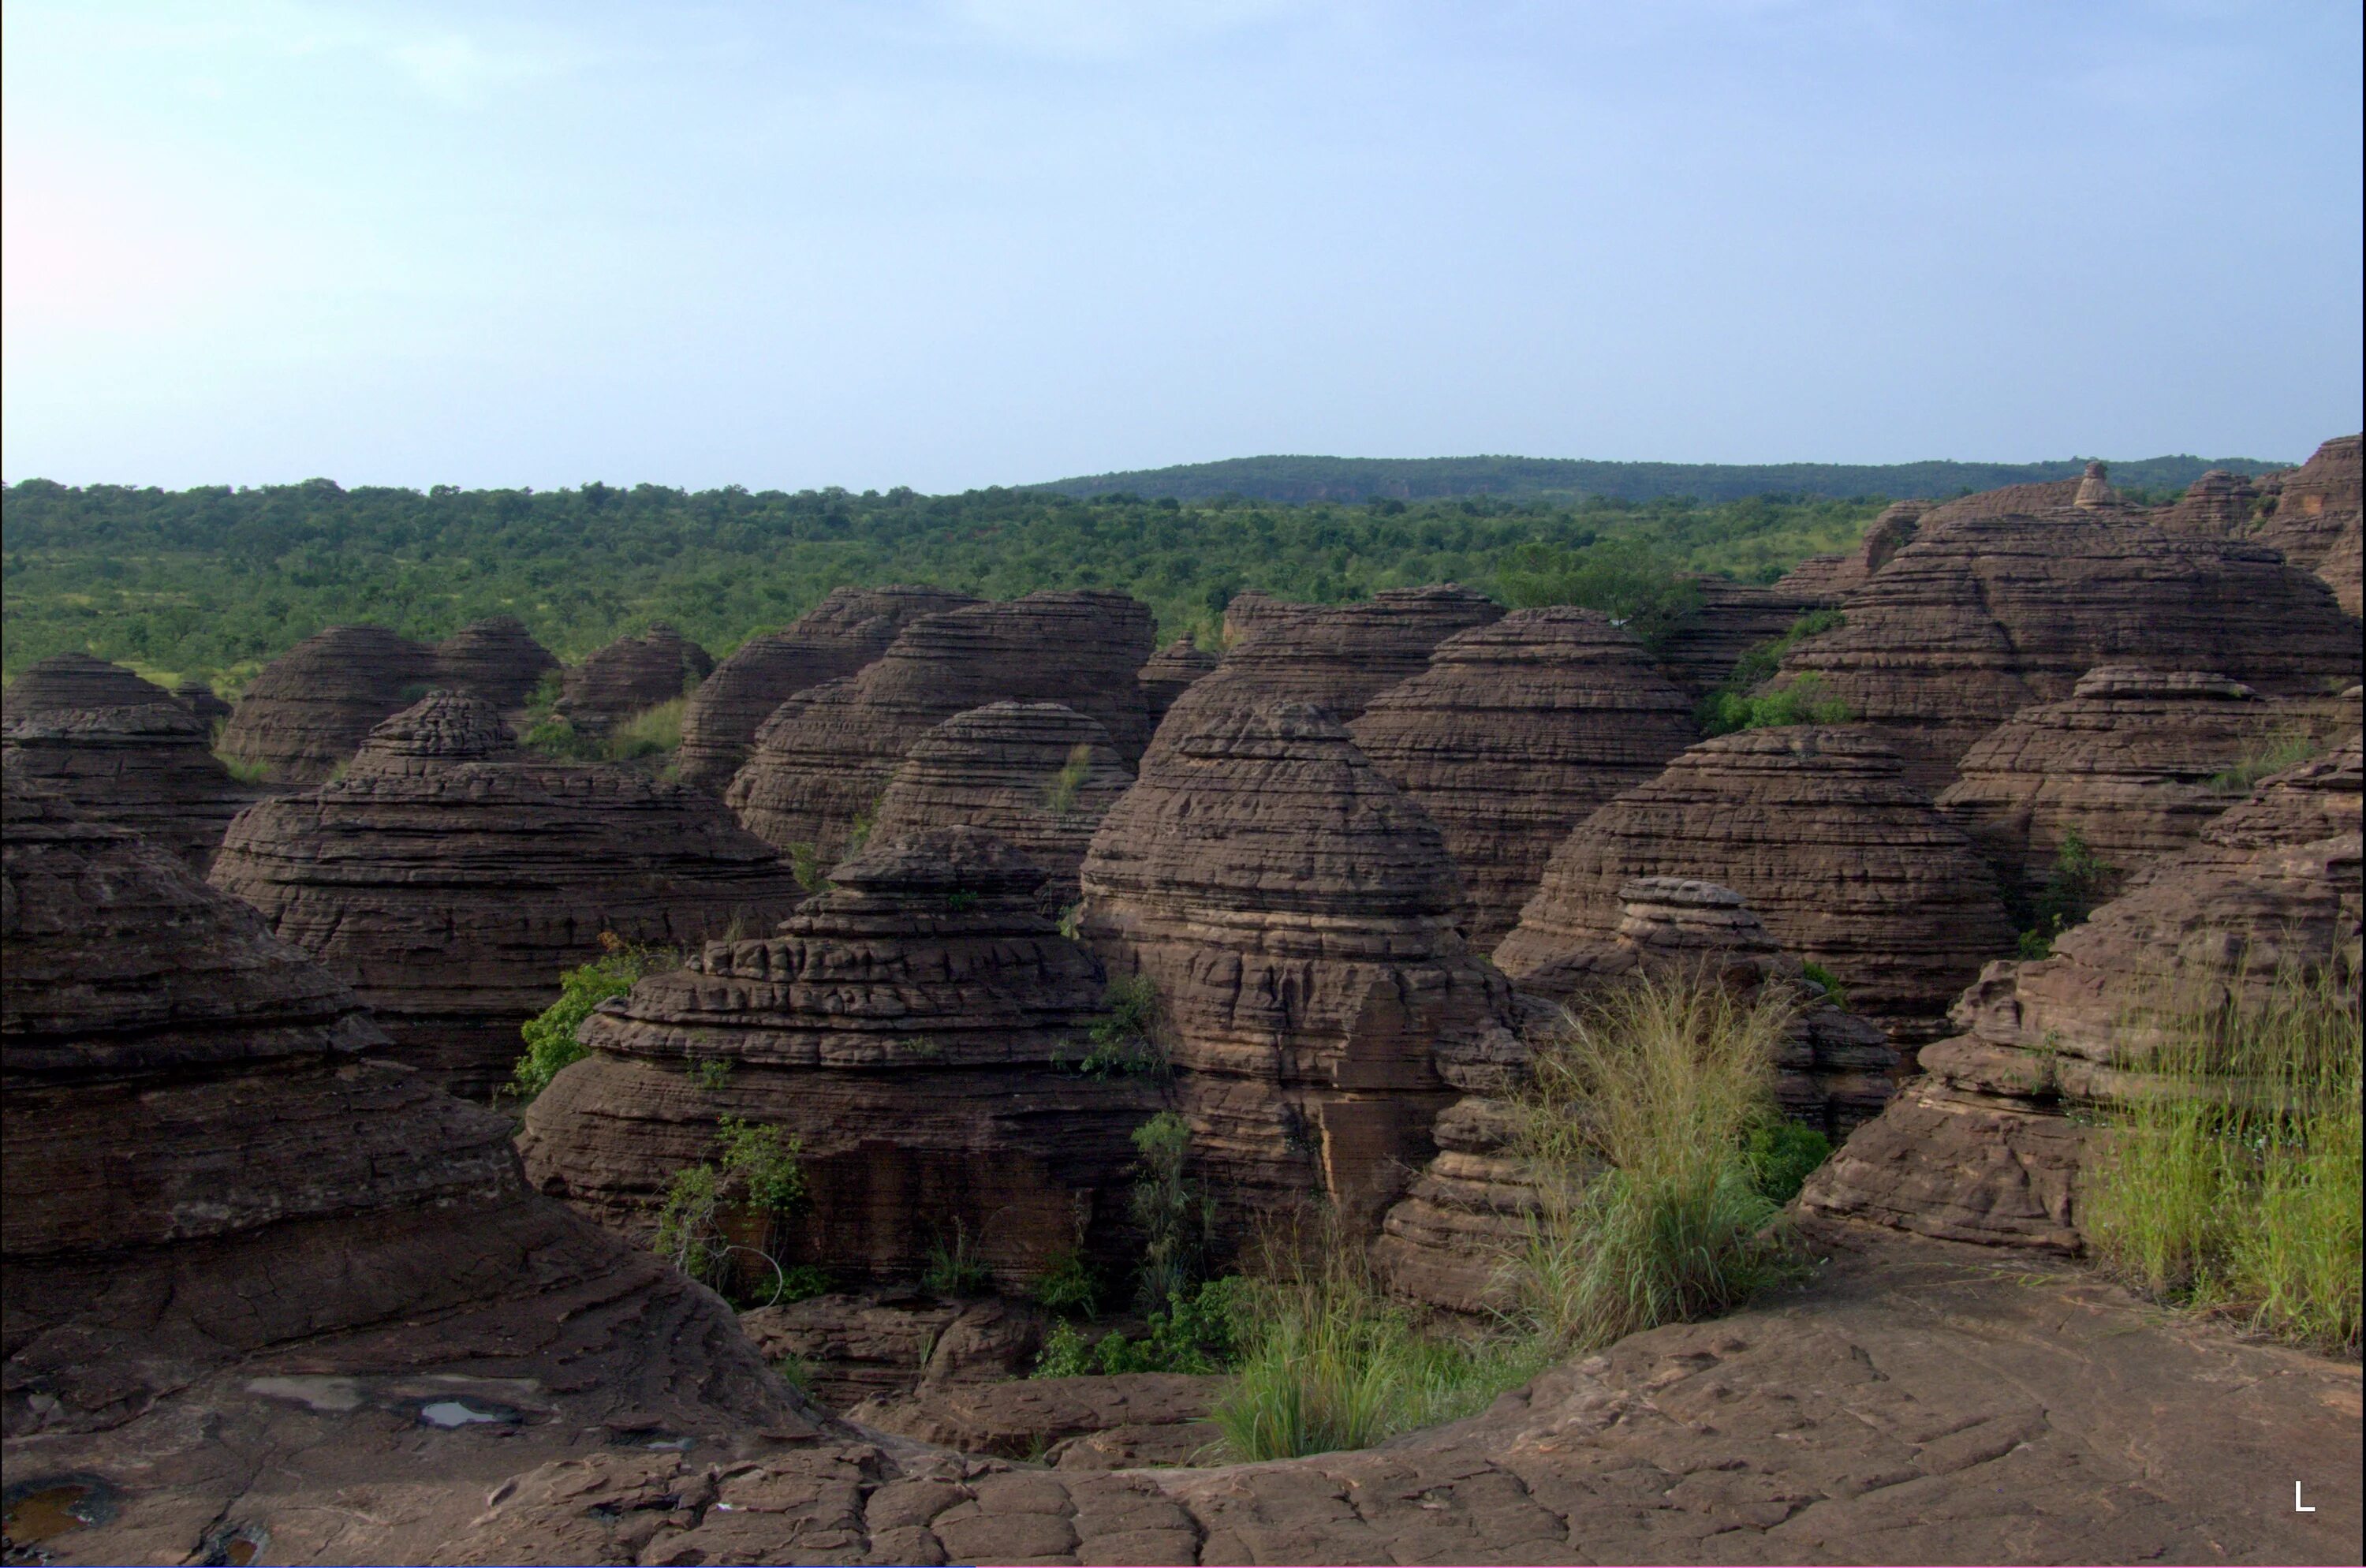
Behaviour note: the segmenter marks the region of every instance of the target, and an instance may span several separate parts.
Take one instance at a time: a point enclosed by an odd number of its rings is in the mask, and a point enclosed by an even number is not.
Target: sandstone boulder
[[[1820,595],[1738,582],[1721,577],[1701,576],[1693,579],[1700,595],[1700,604],[1663,639],[1657,652],[1663,673],[1690,697],[1696,700],[1727,682],[1744,655],[1785,635],[1798,619],[1820,606]]]
[[[537,690],[546,673],[560,669],[558,659],[533,637],[522,620],[504,615],[471,623],[434,647],[434,678],[439,685],[480,698],[503,711],[522,709]]]
[[[904,1286],[860,1293],[835,1292],[789,1303],[759,1307],[741,1314],[742,1327],[770,1362],[794,1365],[809,1394],[832,1411],[849,1412],[864,1405],[897,1402],[922,1391],[1026,1378],[1040,1356],[1051,1318],[1031,1304],[1001,1297],[948,1298]]]
[[[747,759],[758,729],[783,701],[801,691],[855,673],[884,653],[903,627],[918,618],[977,602],[968,595],[925,586],[894,585],[871,589],[834,588],[816,608],[784,629],[752,637],[716,665],[686,704],[676,765],[682,782],[719,795]]]
[[[776,1127],[800,1141],[810,1201],[776,1239],[789,1259],[817,1263],[843,1281],[918,1280],[937,1257],[963,1253],[1006,1289],[1020,1289],[1074,1247],[1115,1268],[1125,1260],[1123,1179],[1134,1158],[1130,1134],[1157,1109],[1156,1085],[1146,1076],[1082,1072],[1104,987],[1097,964],[1036,910],[1041,872],[987,833],[954,827],[876,844],[834,868],[830,891],[807,902],[770,938],[709,942],[680,970],[652,976],[591,1016],[579,1035],[593,1055],[566,1069],[527,1110],[522,1148],[535,1183],[627,1232],[645,1229],[674,1173],[707,1158],[724,1115]]]
[[[953,716],[1002,700],[1063,704],[1101,724],[1122,759],[1139,757],[1147,728],[1134,676],[1152,650],[1155,633],[1149,609],[1122,593],[1047,592],[923,617],[906,627],[885,654],[857,675],[807,689],[783,703],[758,732],[753,751],[724,796],[750,831],[784,849],[800,847],[826,865],[849,851],[896,767],[924,734]]]
[[[603,735],[631,716],[686,695],[712,671],[715,662],[706,651],[669,625],[658,622],[638,637],[621,637],[592,654],[584,662],[567,671],[553,713],[581,735]]]
[[[433,650],[377,626],[337,626],[310,637],[262,670],[243,692],[220,738],[223,753],[269,769],[269,781],[276,787],[299,787],[321,783],[351,758],[375,725],[422,697],[436,679]]]
[[[260,909],[280,937],[314,956],[355,987],[393,1038],[390,1055],[455,1092],[478,1099],[507,1081],[523,1047],[518,1028],[558,997],[561,971],[600,956],[603,932],[635,944],[674,947],[741,928],[761,930],[794,908],[805,893],[775,851],[744,831],[708,796],[618,766],[555,763],[515,750],[498,710],[480,699],[439,691],[378,727],[339,781],[257,805],[233,823],[211,874],[214,884]]]
[[[1696,738],[1686,697],[1656,671],[1642,646],[1598,612],[1568,607],[1517,610],[1498,621],[1458,634],[1436,646],[1425,671],[1374,697],[1349,732],[1378,771],[1425,809],[1437,825],[1466,890],[1464,930],[1473,949],[1487,952],[1514,926],[1555,847],[1598,806],[1629,787],[1646,782]]]
[[[0,765],[9,777],[39,781],[92,819],[138,830],[202,874],[231,818],[255,794],[234,780],[210,750],[210,725],[166,692],[126,669],[78,653],[43,659],[22,673],[0,703]]]
[[[849,1416],[862,1425],[968,1453],[1044,1461],[1061,1470],[1110,1470],[1186,1465],[1220,1446],[1222,1437],[1208,1415],[1227,1380],[1222,1376],[1142,1372],[926,1386],[913,1394],[859,1406]]]
[[[2354,616],[2361,613],[2361,447],[2366,438],[2354,434],[2327,440],[2303,468],[2271,477],[2262,485],[2264,514],[2254,538],[2282,551],[2291,563],[2315,572],[2332,587],[2342,608]]]
[[[1143,666],[1138,675],[1147,722],[1154,730],[1176,699],[1198,681],[1216,669],[1219,661],[1216,654],[1198,648],[1191,637],[1187,637],[1169,643]]]
[[[1658,779],[1628,792],[1599,810],[1561,844],[1515,930],[1496,948],[1495,960],[1518,986],[1543,995],[1568,996],[1617,941],[1626,910],[1619,891],[1635,878],[1673,876],[1714,882],[1742,896],[1781,948],[1829,971],[1845,989],[1849,1008],[1881,1025],[1908,1050],[1942,1031],[1948,1001],[1988,959],[2011,950],[2014,938],[1994,877],[1969,840],[1906,781],[1898,756],[1876,738],[1854,727],[1797,727],[1745,731],[1704,741],[1675,759]]]

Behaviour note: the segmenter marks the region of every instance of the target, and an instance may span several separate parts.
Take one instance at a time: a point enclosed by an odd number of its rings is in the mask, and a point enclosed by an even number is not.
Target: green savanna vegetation
[[[1231,596],[1249,589],[1313,602],[1348,602],[1386,587],[1457,580],[1516,603],[1590,603],[1659,626],[1684,607],[1675,574],[1691,570],[1770,581],[1805,556],[1848,547],[1884,500],[1762,495],[1729,501],[1515,500],[1485,495],[1424,502],[1189,502],[995,489],[953,495],[621,488],[594,483],[559,491],[344,488],[324,479],[254,489],[74,488],[28,479],[0,491],[0,568],[5,570],[6,671],[61,650],[87,650],[159,678],[204,677],[233,694],[262,664],[327,625],[367,621],[431,640],[482,616],[511,613],[568,660],[664,619],[720,655],[752,635],[787,624],[837,585],[928,581],[999,599],[1045,588],[1108,588],[1131,592],[1155,608],[1164,636],[1211,631]]]

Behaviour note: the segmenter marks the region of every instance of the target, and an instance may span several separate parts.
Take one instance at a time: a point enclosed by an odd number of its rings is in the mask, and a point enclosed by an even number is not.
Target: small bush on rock
[[[640,978],[680,965],[681,954],[670,949],[640,947],[626,942],[612,932],[603,932],[600,939],[606,956],[562,974],[559,998],[520,1029],[527,1049],[515,1065],[508,1093],[520,1105],[535,1098],[560,1070],[587,1054],[575,1037],[579,1027],[603,1000],[626,994]]]

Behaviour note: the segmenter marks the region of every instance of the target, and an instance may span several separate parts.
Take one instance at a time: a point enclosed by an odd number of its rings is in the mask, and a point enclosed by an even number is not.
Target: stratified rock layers
[[[2342,608],[2354,616],[2366,612],[2366,588],[2361,588],[2361,447],[2366,438],[2354,434],[2327,440],[2303,468],[2271,477],[2265,486],[2265,515],[2255,538],[2282,551],[2292,563],[2313,571],[2331,586]]]
[[[710,654],[669,625],[659,622],[639,636],[620,638],[595,651],[580,664],[567,671],[554,713],[580,733],[600,736],[631,716],[684,696],[715,669]]]
[[[1189,688],[1218,667],[1217,654],[1199,648],[1188,636],[1166,646],[1143,666],[1137,677],[1148,722],[1154,730],[1174,702]]]
[[[1705,576],[1693,579],[1700,595],[1699,606],[1671,631],[1658,650],[1663,673],[1696,700],[1726,682],[1746,653],[1783,636],[1801,616],[1819,607],[1818,596]]]
[[[1051,703],[998,703],[956,716],[923,735],[898,766],[876,807],[873,835],[883,840],[937,828],[964,825],[991,832],[1045,874],[1038,898],[1053,914],[1077,900],[1079,868],[1100,820],[1134,781],[1098,723],[1070,708]]]
[[[225,754],[267,767],[274,786],[297,787],[321,783],[350,759],[375,725],[422,696],[437,676],[434,652],[380,626],[339,625],[309,637],[261,671],[242,694],[223,732],[220,746]]]
[[[87,818],[140,831],[202,874],[231,818],[254,794],[236,784],[210,750],[208,724],[171,694],[123,668],[77,653],[55,655],[30,667],[7,689],[0,726],[0,765],[11,778],[35,780],[73,804]]]
[[[740,928],[762,929],[793,909],[804,893],[775,851],[745,832],[708,796],[621,768],[532,761],[511,748],[498,710],[478,699],[439,692],[377,728],[344,777],[315,791],[265,802],[241,816],[229,831],[211,880],[260,909],[280,935],[353,984],[396,1041],[391,1055],[457,1093],[479,1097],[506,1079],[522,1048],[517,1029],[556,997],[562,970],[599,956],[603,931],[641,945],[678,946]]]
[[[1473,948],[1484,953],[1512,929],[1554,850],[1594,809],[1626,789],[1648,781],[1696,738],[1685,696],[1657,672],[1642,647],[1597,611],[1557,607],[1519,611],[1438,644],[1425,672],[1375,697],[1349,728],[1354,739],[1380,772],[1425,809],[1439,828],[1469,898],[1465,931]]]
[[[811,1201],[790,1224],[791,1256],[826,1264],[834,1273],[909,1282],[936,1253],[965,1248],[1014,1290],[1077,1244],[1116,1265],[1132,1132],[1157,1109],[1155,1087],[1140,1076],[1091,1077],[1077,1071],[1103,989],[1098,965],[1035,909],[1040,872],[991,835],[959,827],[884,842],[838,865],[830,891],[806,903],[770,938],[710,943],[681,970],[650,977],[588,1019],[580,1036],[594,1054],[565,1070],[528,1109],[524,1146],[530,1179],[624,1229],[644,1228],[674,1172],[710,1157],[722,1116],[778,1127],[799,1139]]]
[[[907,627],[885,654],[857,675],[808,689],[784,702],[758,733],[754,750],[724,796],[749,829],[783,849],[803,848],[827,865],[845,852],[899,762],[924,734],[954,715],[1001,701],[1054,702],[1069,706],[1103,725],[1121,757],[1138,757],[1147,732],[1135,675],[1153,649],[1154,629],[1149,609],[1122,593],[1047,592],[924,617]]]
[[[751,637],[721,661],[691,696],[684,711],[675,771],[682,782],[719,796],[747,759],[758,729],[783,701],[801,691],[855,673],[884,654],[905,626],[920,617],[976,603],[968,595],[931,587],[892,585],[870,589],[839,587],[789,627]]]
[[[1750,730],[1705,741],[1678,757],[1659,778],[1606,805],[1563,842],[1515,929],[1496,949],[1495,960],[1517,985],[1548,995],[1568,995],[1605,947],[1615,944],[1623,912],[1618,889],[1636,877],[1675,876],[1716,882],[1742,895],[1783,949],[1827,968],[1846,989],[1850,1009],[1882,1024],[1902,1047],[1933,1037],[1951,998],[1989,957],[2009,950],[2014,938],[1993,876],[1970,842],[1905,781],[1898,755],[1864,730],[1844,726]]]
[[[1231,1220],[1327,1198],[1352,1228],[1368,1228],[1431,1151],[1430,1122],[1457,1089],[1490,1087],[1524,1051],[1510,1031],[1512,999],[1500,976],[1470,954],[1455,930],[1461,891],[1435,825],[1372,767],[1327,713],[1301,704],[1273,704],[1176,733],[1176,720],[1197,693],[1174,710],[1136,784],[1105,818],[1083,868],[1083,933],[1115,970],[1138,972],[1154,987],[1177,1074],[1176,1099],[1193,1132],[1193,1162]]]
[[[470,623],[432,649],[438,685],[477,696],[505,711],[523,708],[548,673],[560,668],[557,657],[535,639],[521,620],[505,615]]]

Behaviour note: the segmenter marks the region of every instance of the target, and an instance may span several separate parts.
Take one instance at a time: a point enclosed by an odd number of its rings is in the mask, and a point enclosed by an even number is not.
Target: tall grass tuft
[[[603,739],[603,752],[609,761],[624,761],[678,750],[687,697],[676,697],[637,713],[615,725]]]
[[[2304,975],[2287,965],[2264,1000],[2247,1008],[2193,1002],[2170,1010],[2145,1094],[2109,1113],[2087,1170],[2080,1224],[2105,1265],[2161,1300],[2236,1318],[2264,1336],[2323,1350],[2358,1350],[2360,1341],[2361,1215],[2360,1021],[2356,1000],[2331,973]]]
[[[1517,1271],[1524,1308],[1548,1340],[1572,1349],[1589,1349],[1659,1324],[1709,1315],[1738,1305],[1789,1267],[1776,1204],[1761,1187],[1749,1153],[1752,1133],[1775,1120],[1772,1065],[1799,1004],[1774,987],[1753,998],[1739,996],[1711,975],[1679,972],[1637,979],[1572,1011],[1567,1030],[1536,1053],[1524,1141],[1543,1200]]]

